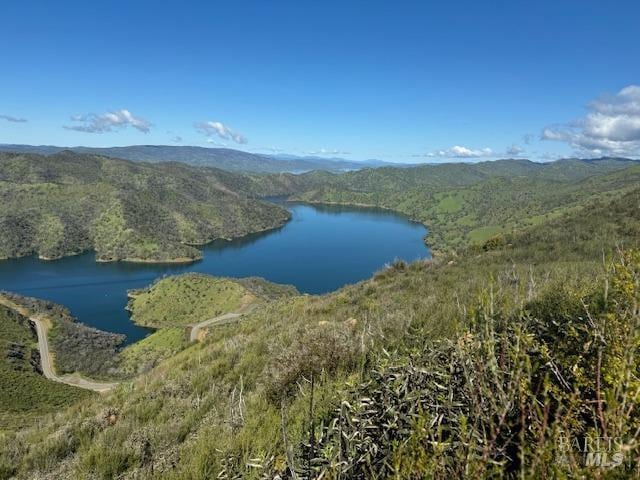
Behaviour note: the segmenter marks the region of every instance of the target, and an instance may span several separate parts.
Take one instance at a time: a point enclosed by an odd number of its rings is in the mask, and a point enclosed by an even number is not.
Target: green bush
[[[471,328],[454,341],[436,341],[405,362],[384,362],[324,421],[312,452],[311,471],[301,472],[318,478],[448,478],[508,476],[515,478],[545,478],[592,473],[584,447],[598,439],[616,439],[606,451],[612,461],[626,460],[616,471],[616,475],[629,475],[637,468],[639,455],[640,347],[640,251],[628,251],[613,265],[605,286],[584,293],[553,287],[528,304],[518,316],[505,315],[488,295],[483,295],[471,312]]]

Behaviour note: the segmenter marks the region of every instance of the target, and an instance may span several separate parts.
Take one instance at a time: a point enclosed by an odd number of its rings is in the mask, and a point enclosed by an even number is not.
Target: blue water
[[[94,252],[55,261],[41,261],[34,257],[0,261],[0,289],[50,300],[68,307],[79,320],[100,329],[125,334],[129,344],[147,336],[149,330],[132,324],[125,309],[127,289],[145,287],[159,277],[192,271],[219,276],[237,277],[260,276],[274,282],[294,285],[302,292],[315,294],[328,292],[350,283],[354,283],[367,278],[387,263],[398,257],[409,261],[430,256],[423,242],[426,231],[425,227],[384,210],[334,206],[313,206],[301,204],[285,204],[292,214],[292,220],[278,230],[249,236],[231,241],[216,241],[204,247],[204,259],[189,265],[167,265],[120,263],[96,263]]]

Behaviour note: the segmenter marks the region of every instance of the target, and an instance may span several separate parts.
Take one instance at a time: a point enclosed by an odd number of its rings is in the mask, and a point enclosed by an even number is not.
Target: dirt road
[[[53,361],[48,342],[48,331],[51,320],[30,315],[30,312],[24,307],[15,303],[3,296],[0,296],[0,304],[5,306],[28,318],[35,326],[38,339],[38,344],[41,361],[41,368],[44,376],[48,379],[61,383],[98,392],[105,392],[115,387],[118,383],[99,382],[84,378],[77,374],[58,376],[55,372],[53,365]]]
[[[69,385],[91,390],[98,392],[104,392],[112,389],[118,385],[118,383],[111,383],[99,382],[84,378],[76,374],[70,375],[59,376],[55,373],[48,343],[48,329],[43,321],[35,317],[29,317],[29,320],[35,324],[36,329],[41,360],[41,367],[44,376],[50,380]]]
[[[203,329],[209,326],[222,325],[234,322],[251,311],[255,305],[253,305],[243,311],[227,313],[198,323],[191,327],[190,340],[192,342],[201,340],[201,336],[203,333]]]

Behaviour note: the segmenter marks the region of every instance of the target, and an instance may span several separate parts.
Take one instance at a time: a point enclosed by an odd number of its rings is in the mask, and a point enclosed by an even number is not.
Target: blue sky
[[[570,155],[593,156],[608,154],[638,156],[640,147],[640,41],[638,37],[639,1],[496,1],[492,2],[364,1],[305,1],[167,2],[119,1],[99,2],[8,0],[1,7],[3,23],[0,44],[0,143],[106,146],[136,144],[170,144],[224,146],[257,152],[279,152],[407,162],[522,156],[538,160]]]

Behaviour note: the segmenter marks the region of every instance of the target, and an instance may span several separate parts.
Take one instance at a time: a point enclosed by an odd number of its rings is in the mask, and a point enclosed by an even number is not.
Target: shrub
[[[323,323],[304,331],[298,339],[277,355],[268,370],[267,389],[267,395],[274,402],[291,394],[295,388],[298,381],[325,373],[334,373],[338,370],[356,366],[358,359],[359,348],[351,329],[345,324]]]
[[[629,475],[638,464],[640,417],[637,407],[640,396],[640,321],[638,309],[640,297],[640,253],[626,251],[612,267],[607,284],[585,295],[559,288],[549,289],[518,315],[505,315],[484,297],[474,309],[472,326],[455,341],[438,340],[404,362],[379,365],[369,380],[356,387],[323,423],[311,461],[298,463],[314,467],[303,474],[313,477],[386,478],[477,477],[504,476],[540,478],[582,474],[590,476],[588,449],[598,439],[610,439],[609,459],[626,460],[615,472]]]

